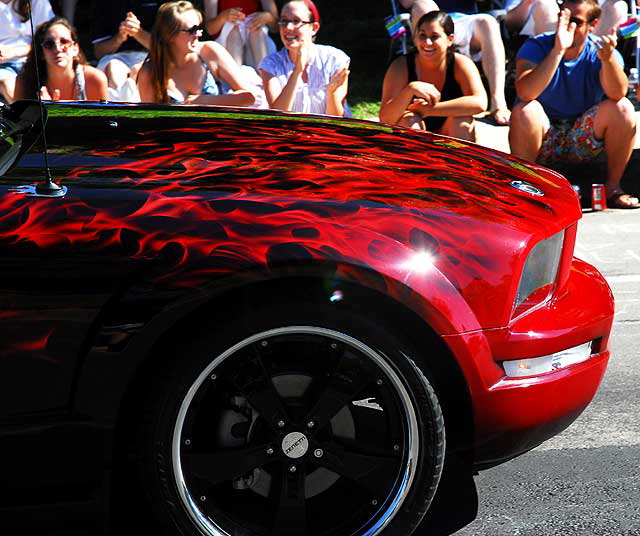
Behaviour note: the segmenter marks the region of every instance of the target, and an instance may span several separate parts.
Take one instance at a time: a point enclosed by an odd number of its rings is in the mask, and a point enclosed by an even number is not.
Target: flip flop
[[[611,208],[626,209],[633,209],[640,208],[640,200],[636,197],[630,195],[626,193],[620,189],[616,189],[609,193],[607,200],[607,207]]]

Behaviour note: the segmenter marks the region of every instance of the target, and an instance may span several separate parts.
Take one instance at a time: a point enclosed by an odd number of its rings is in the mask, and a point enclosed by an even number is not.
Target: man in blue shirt
[[[597,0],[565,0],[559,15],[556,33],[546,33],[529,38],[518,53],[516,64],[516,89],[520,102],[513,108],[509,138],[512,154],[542,164],[552,164],[556,162],[581,162],[593,160],[603,149],[607,157],[607,175],[605,185],[609,205],[618,208],[640,208],[639,200],[623,192],[619,184],[634,147],[636,123],[633,105],[626,97],[628,81],[623,69],[623,59],[617,51],[615,33],[595,38],[591,33],[597,25],[601,11]]]

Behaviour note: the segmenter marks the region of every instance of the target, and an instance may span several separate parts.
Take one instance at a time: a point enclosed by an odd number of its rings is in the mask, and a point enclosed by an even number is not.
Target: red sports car
[[[344,536],[409,535],[421,523],[442,481],[443,465],[471,473],[520,455],[567,427],[591,401],[606,369],[613,297],[603,277],[591,266],[573,257],[580,207],[569,183],[552,171],[470,143],[370,122],[250,110],[178,106],[49,103],[42,117],[36,103],[22,102],[1,109],[0,131],[0,526],[6,532],[34,524],[76,526],[93,518],[100,527],[137,520],[147,534]]]

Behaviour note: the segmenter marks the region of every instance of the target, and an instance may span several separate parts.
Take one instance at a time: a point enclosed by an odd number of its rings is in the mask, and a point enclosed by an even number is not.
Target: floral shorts
[[[594,133],[594,119],[599,105],[594,105],[583,114],[574,120],[562,121],[552,121],[549,130],[545,135],[536,161],[541,164],[549,164],[557,162],[582,162],[594,160],[604,150],[604,140],[596,139]]]

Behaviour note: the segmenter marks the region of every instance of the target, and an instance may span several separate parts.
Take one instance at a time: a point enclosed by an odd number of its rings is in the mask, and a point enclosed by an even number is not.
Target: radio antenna
[[[40,115],[42,127],[44,166],[44,183],[40,183],[35,187],[36,194],[52,197],[63,196],[66,192],[66,188],[55,183],[52,178],[49,166],[48,155],[48,147],[46,135],[45,113],[40,90],[41,86],[38,58],[38,45],[35,41],[35,33],[33,21],[33,14],[31,0],[28,0],[30,26],[32,39],[31,48],[34,55],[34,65],[36,73],[37,89],[37,95],[40,111]]]

